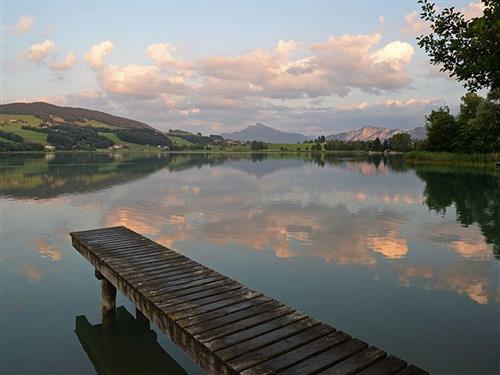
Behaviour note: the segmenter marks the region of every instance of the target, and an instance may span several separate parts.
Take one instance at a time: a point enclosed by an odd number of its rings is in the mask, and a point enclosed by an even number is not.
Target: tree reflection
[[[424,192],[425,202],[431,210],[444,214],[449,207],[454,205],[456,209],[456,220],[465,226],[475,223],[479,225],[487,243],[492,244],[495,258],[500,259],[500,178],[494,171],[459,168],[428,166],[421,166],[416,168],[416,173],[426,184]]]

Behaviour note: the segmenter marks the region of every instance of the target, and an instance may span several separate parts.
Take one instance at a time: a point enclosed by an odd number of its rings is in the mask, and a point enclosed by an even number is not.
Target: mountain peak
[[[421,128],[417,128],[408,130],[396,128],[386,128],[374,126],[365,126],[360,129],[348,131],[340,133],[330,135],[325,138],[328,140],[359,141],[372,141],[378,138],[382,141],[392,137],[396,134],[404,133],[408,133],[415,139],[421,139],[425,138],[425,129]]]
[[[241,141],[259,141],[273,143],[293,143],[302,142],[308,139],[305,135],[297,133],[285,132],[275,129],[257,121],[256,125],[248,126],[244,129],[231,133],[225,133],[221,134],[224,138]]]
[[[271,129],[271,128],[259,122],[258,122],[252,127],[257,128],[266,128]]]

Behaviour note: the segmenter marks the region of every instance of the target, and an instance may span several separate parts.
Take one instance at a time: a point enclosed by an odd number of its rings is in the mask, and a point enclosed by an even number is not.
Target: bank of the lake
[[[417,164],[440,164],[463,165],[482,165],[494,167],[496,163],[500,161],[500,153],[472,153],[468,154],[464,153],[435,152],[413,151],[405,154],[405,159],[408,163]]]

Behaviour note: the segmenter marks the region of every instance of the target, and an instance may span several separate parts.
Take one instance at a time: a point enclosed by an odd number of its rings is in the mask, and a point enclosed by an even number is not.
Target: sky
[[[260,122],[280,130],[298,132],[309,135],[330,134],[370,126],[410,129],[424,124],[426,115],[434,108],[447,105],[454,111],[465,92],[463,86],[429,63],[428,57],[417,45],[416,36],[428,32],[428,25],[419,19],[419,8],[416,0],[384,1],[144,1],[1,1],[1,31],[2,103],[42,101],[60,105],[95,109],[145,122],[161,130],[184,129],[211,135],[234,131]],[[482,15],[481,3],[469,1],[436,1],[440,8],[453,6],[464,11],[468,18]]]

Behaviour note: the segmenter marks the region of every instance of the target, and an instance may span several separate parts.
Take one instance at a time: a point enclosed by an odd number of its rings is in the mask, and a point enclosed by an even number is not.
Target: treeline
[[[16,134],[9,132],[5,132],[0,130],[0,137],[8,140],[11,142],[0,141],[0,152],[11,151],[40,151],[44,149],[44,145],[37,143],[24,142],[24,138]]]
[[[178,130],[170,130],[167,134],[167,136],[171,136],[183,139],[184,140],[193,143],[194,145],[205,146],[224,141],[223,137],[219,135],[213,135],[205,136],[200,133],[194,134],[189,132]]]
[[[128,129],[120,129],[116,131],[116,134],[119,139],[125,142],[129,142],[138,144],[142,145],[159,146],[164,146],[171,147],[172,143],[168,137],[161,133],[153,130],[147,129],[143,129],[132,128]]]
[[[423,148],[427,151],[435,151],[461,153],[485,153],[500,152],[500,88],[492,91],[484,98],[474,93],[468,93],[462,98],[458,115],[455,116],[451,115],[448,107],[442,107],[437,110],[433,110],[426,118],[426,122],[427,138],[423,144]]]
[[[400,133],[394,135],[390,138],[385,140],[382,142],[378,137],[372,141],[360,141],[362,140],[354,141],[332,140],[324,142],[323,145],[319,142],[315,143],[311,146],[311,150],[316,151],[320,151],[323,149],[329,151],[337,150],[342,151],[366,151],[379,152],[388,151],[405,152],[420,149],[423,141],[417,140],[413,140],[409,133]]]
[[[111,146],[115,143],[106,137],[99,135],[95,128],[86,126],[75,126],[64,124],[60,124],[45,128],[26,126],[21,127],[24,129],[47,134],[47,142],[56,147],[57,150],[87,150],[91,151],[100,148],[106,148]]]

